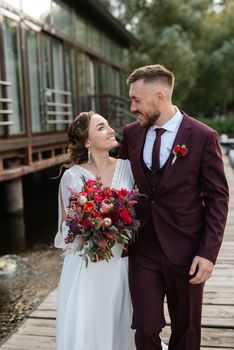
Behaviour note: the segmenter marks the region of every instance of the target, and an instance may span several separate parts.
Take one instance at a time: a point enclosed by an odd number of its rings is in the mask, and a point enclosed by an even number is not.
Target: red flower
[[[84,207],[84,211],[87,213],[92,213],[94,211],[95,207],[95,206],[92,201],[89,201],[85,203]]]
[[[124,199],[124,197],[130,192],[125,189],[122,189],[118,191],[118,196],[120,199]]]
[[[125,222],[130,224],[131,222],[132,224],[132,218],[130,214],[129,213],[127,208],[123,208],[121,211],[120,216],[124,221]]]
[[[105,187],[103,191],[103,193],[106,198],[110,198],[112,196],[112,192],[110,188],[111,187]]]
[[[94,218],[102,218],[102,217],[101,213],[97,212],[94,212],[93,215]]]
[[[94,186],[96,184],[96,180],[87,180],[86,182],[86,186]]]
[[[172,165],[175,163],[175,162],[177,158],[184,158],[188,153],[188,149],[184,143],[182,146],[178,145],[174,146],[174,147],[172,151],[172,152],[174,156],[172,160],[171,166]]]

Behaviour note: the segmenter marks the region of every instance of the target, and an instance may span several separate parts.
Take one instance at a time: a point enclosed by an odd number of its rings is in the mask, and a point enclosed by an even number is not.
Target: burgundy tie
[[[152,169],[155,173],[156,172],[160,169],[160,150],[161,140],[161,136],[166,130],[162,128],[156,128],[155,130],[156,134],[156,138],[153,146],[152,157]]]

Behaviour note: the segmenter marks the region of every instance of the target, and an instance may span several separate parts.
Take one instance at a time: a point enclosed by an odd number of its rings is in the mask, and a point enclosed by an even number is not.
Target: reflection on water
[[[10,258],[16,265],[16,268],[14,272],[7,275],[0,275],[0,339],[4,338],[11,331],[16,327],[17,323],[21,322],[29,312],[35,308],[38,304],[48,293],[51,290],[57,286],[59,278],[62,262],[61,252],[59,252],[51,247],[49,248],[37,247],[36,251],[27,252],[16,255],[12,255],[8,256],[8,262]]]
[[[1,239],[0,250],[0,254],[5,254],[3,253],[12,251],[14,252],[21,251],[26,247],[25,232],[25,228],[24,217],[23,213],[17,213],[15,214],[5,214],[4,217],[1,217],[1,236],[0,241]]]
[[[23,177],[24,207],[24,212],[15,214],[7,214],[4,204],[5,200],[5,192],[4,183],[0,183],[0,254],[15,253],[24,249],[31,247],[36,243],[50,243],[53,239],[56,230],[57,222],[57,195],[59,179],[51,179],[58,174],[58,168],[53,167],[48,169],[27,175]]]
[[[56,287],[59,277],[63,259],[60,252],[53,248],[53,239],[56,231],[57,223],[57,193],[59,180],[52,180],[51,177],[58,175],[58,171],[55,167],[32,174],[23,177],[24,207],[24,213],[7,215],[5,211],[4,200],[5,196],[3,183],[0,182],[0,293],[0,339],[6,336],[25,316],[32,309],[47,295],[50,290]],[[5,263],[12,265],[7,273],[3,273],[3,268]]]

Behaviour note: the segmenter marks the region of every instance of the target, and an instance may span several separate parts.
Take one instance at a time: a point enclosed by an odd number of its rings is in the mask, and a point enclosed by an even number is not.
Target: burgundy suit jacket
[[[228,206],[228,187],[224,172],[222,157],[217,132],[182,112],[183,118],[175,139],[173,146],[185,144],[188,149],[188,154],[183,158],[178,158],[172,166],[173,153],[170,155],[158,188],[154,190],[147,181],[141,162],[141,157],[146,135],[146,129],[140,126],[138,121],[126,125],[123,131],[123,141],[117,158],[130,159],[135,182],[141,194],[147,195],[139,200],[136,211],[143,227],[151,217],[161,246],[168,259],[174,264],[178,266],[190,265],[196,254],[215,263],[221,244],[226,221]]]

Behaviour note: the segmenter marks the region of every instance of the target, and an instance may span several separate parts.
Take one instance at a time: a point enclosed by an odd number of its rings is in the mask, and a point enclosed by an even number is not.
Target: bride
[[[128,257],[121,258],[123,247],[117,243],[112,249],[113,257],[109,262],[103,261],[96,263],[90,263],[86,269],[85,262],[77,253],[65,255],[60,281],[57,314],[56,343],[56,350],[134,350],[134,330],[131,329],[132,309],[128,281]],[[95,179],[98,175],[105,187],[132,189],[134,182],[129,161],[111,158],[108,153],[110,149],[115,148],[118,144],[115,138],[115,132],[103,117],[93,112],[84,112],[79,114],[68,128],[69,152],[72,166],[64,172],[60,183],[59,194],[59,214],[58,231],[55,238],[55,248],[65,248],[64,239],[69,231],[65,223],[67,209],[69,202],[70,189],[81,191],[83,184],[83,176],[87,179]]]

